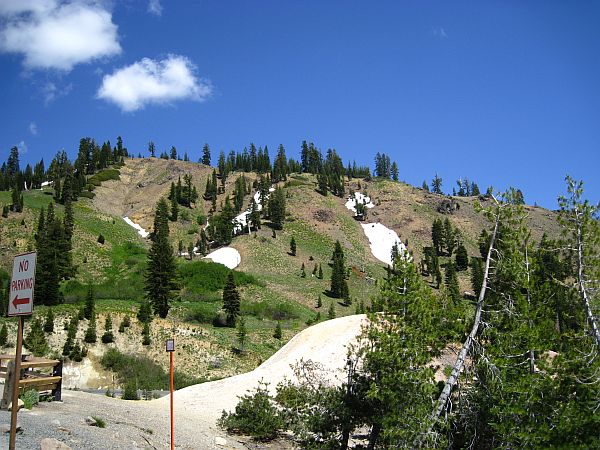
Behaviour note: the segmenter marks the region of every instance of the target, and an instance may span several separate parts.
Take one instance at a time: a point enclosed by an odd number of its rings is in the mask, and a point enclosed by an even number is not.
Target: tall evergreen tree
[[[97,342],[97,336],[96,323],[95,312],[89,319],[89,324],[84,336],[84,340],[87,344],[88,343],[92,344]]]
[[[467,269],[469,264],[469,260],[466,248],[462,242],[460,242],[457,248],[455,258],[456,268],[459,272]]]
[[[439,194],[443,194],[442,189],[442,178],[440,177],[436,174],[432,181],[431,186],[431,191],[434,193]]]
[[[336,241],[332,258],[332,271],[330,293],[333,297],[347,299],[349,298],[349,292],[346,280],[345,258],[340,242]]]
[[[269,196],[269,216],[274,229],[279,230],[283,229],[283,225],[285,220],[286,206],[285,195],[283,189],[278,186],[273,193]]]
[[[455,265],[451,259],[446,265],[445,280],[445,285],[448,290],[450,297],[455,304],[459,302],[461,297],[459,285]]]
[[[441,255],[444,245],[444,228],[441,219],[435,219],[432,225],[432,237],[433,247],[438,255]]]
[[[151,235],[152,244],[148,256],[148,262],[145,285],[146,298],[152,304],[154,312],[162,318],[166,317],[170,308],[170,303],[172,296],[172,291],[175,287],[176,267],[172,248],[169,242],[168,207],[166,200],[163,198],[158,203],[156,208],[153,231]]]
[[[226,283],[223,292],[223,308],[226,313],[227,326],[235,327],[236,320],[240,313],[240,304],[241,306],[240,296],[237,290],[233,274],[233,271],[230,271],[227,277]]]
[[[95,314],[95,297],[93,287],[91,284],[88,287],[88,291],[85,302],[84,311],[84,317],[90,321]]]
[[[202,158],[201,162],[205,165],[210,166],[211,162],[211,155],[209,146],[206,142],[203,147],[202,154]]]

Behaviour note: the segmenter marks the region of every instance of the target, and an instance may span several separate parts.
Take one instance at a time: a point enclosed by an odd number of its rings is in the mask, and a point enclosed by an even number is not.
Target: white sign
[[[31,315],[33,308],[33,300],[35,277],[35,273],[37,253],[33,252],[20,255],[14,257],[12,277],[10,285],[10,289],[8,309],[8,316]]]

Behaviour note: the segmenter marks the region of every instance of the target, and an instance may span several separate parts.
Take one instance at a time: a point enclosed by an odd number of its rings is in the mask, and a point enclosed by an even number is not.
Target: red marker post
[[[13,263],[13,269],[10,287],[8,310],[7,314],[9,317],[18,316],[18,330],[13,379],[12,405],[9,449],[14,450],[16,445],[16,429],[18,408],[19,388],[21,360],[23,336],[23,316],[32,314],[33,308],[33,300],[35,277],[35,272],[37,253],[33,252],[22,254],[15,257]]]
[[[171,442],[171,450],[174,450],[174,417],[173,406],[174,384],[174,339],[168,339],[166,342],[166,350],[170,355],[170,420]]]

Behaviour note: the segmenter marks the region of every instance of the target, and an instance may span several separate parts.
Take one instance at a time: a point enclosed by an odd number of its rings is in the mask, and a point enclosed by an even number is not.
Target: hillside
[[[236,270],[250,277],[240,288],[243,312],[248,318],[249,342],[246,354],[241,358],[230,351],[236,340],[234,329],[214,327],[210,322],[221,305],[220,288],[202,288],[202,279],[196,280],[189,270],[209,270],[209,266],[200,266],[184,257],[177,259],[183,274],[180,299],[175,302],[167,320],[155,320],[151,325],[152,346],[141,346],[141,328],[133,317],[143,296],[143,278],[148,241],[122,219],[126,216],[150,232],[157,199],[168,195],[171,184],[188,172],[201,198],[192,208],[181,207],[178,221],[169,223],[173,248],[181,240],[186,246],[197,241],[199,234],[198,216],[206,217],[212,205],[201,197],[213,168],[195,163],[171,160],[126,158],[117,180],[107,180],[94,189],[94,199],[80,198],[75,204],[74,262],[78,269],[75,278],[63,284],[66,304],[55,308],[57,331],[77,311],[86,294],[88,282],[94,284],[98,301],[99,331],[107,314],[112,314],[115,329],[126,314],[134,319],[132,327],[116,334],[116,348],[125,353],[144,355],[163,368],[167,365],[161,342],[175,330],[181,363],[179,368],[189,376],[200,380],[215,379],[243,372],[255,367],[270,356],[287,340],[314,320],[317,312],[323,321],[331,304],[338,317],[355,313],[358,300],[367,305],[378,289],[375,281],[385,275],[384,264],[373,256],[361,225],[344,205],[346,199],[317,193],[315,176],[307,174],[292,174],[285,183],[287,210],[285,227],[273,237],[270,227],[235,237],[231,245],[240,253],[241,263]],[[422,246],[431,245],[431,224],[435,218],[448,218],[460,231],[470,255],[478,255],[477,237],[486,224],[484,218],[474,210],[475,197],[456,197],[452,199],[460,207],[448,215],[437,211],[447,197],[426,192],[403,183],[386,180],[367,181],[354,179],[345,188],[370,194],[375,207],[369,211],[367,222],[378,222],[394,230],[419,260],[422,256]],[[0,220],[2,267],[8,272],[13,255],[34,248],[34,233],[40,209],[52,202],[52,188],[24,193],[25,211]],[[329,264],[335,240],[341,241],[350,272],[348,282],[354,305],[346,306],[325,296],[332,272]],[[110,375],[99,363],[108,346],[98,343],[90,346],[87,361],[90,386],[106,388]],[[552,211],[526,206],[533,237],[538,240],[544,230],[552,236],[558,232]],[[49,340],[55,352],[60,352],[67,332],[60,330]],[[233,193],[235,180],[242,173],[231,173],[225,183],[225,195]],[[283,341],[273,338],[273,331],[279,320],[283,326]],[[469,273],[460,273],[461,289],[470,290]],[[289,255],[289,242],[293,235],[298,245],[297,256]],[[323,280],[311,274],[320,264],[324,273]],[[0,203],[9,203],[10,193],[0,191]],[[87,324],[85,320],[79,325],[78,338],[82,339]],[[45,315],[46,307],[36,308],[36,316]],[[246,172],[247,181],[253,182],[257,175]],[[308,276],[300,277],[302,263]],[[319,310],[316,306],[320,295],[323,305]],[[250,196],[246,196],[244,207],[249,206]],[[98,242],[99,234],[105,238],[103,245]],[[57,212],[61,216],[63,206],[57,205]],[[218,204],[226,197],[220,193]]]

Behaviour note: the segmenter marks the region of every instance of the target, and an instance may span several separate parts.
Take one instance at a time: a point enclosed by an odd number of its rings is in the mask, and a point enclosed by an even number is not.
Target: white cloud
[[[148,5],[148,12],[155,15],[160,16],[162,13],[162,6],[160,2],[160,0],[149,0]]]
[[[35,122],[31,122],[29,125],[29,130],[32,135],[35,136],[38,134],[37,124]]]
[[[165,59],[158,61],[146,58],[131,65],[117,70],[113,73],[103,77],[102,84],[97,93],[97,98],[103,99],[116,104],[124,111],[134,111],[142,108],[151,103],[163,104],[178,100],[189,99],[199,101],[205,100],[212,92],[212,85],[206,80],[198,79],[195,74],[195,65],[186,57],[178,55],[168,55]]]
[[[24,54],[24,63],[27,68],[70,70],[77,64],[88,62],[95,59],[119,54],[121,50],[118,40],[117,27],[112,21],[112,14],[100,4],[85,0],[74,0],[70,2],[55,0],[2,0],[0,10],[1,23],[0,28],[0,52]]]
[[[16,145],[18,149],[20,155],[26,154],[28,150],[26,143],[22,140]]]
[[[44,98],[45,106],[51,103],[55,100],[70,93],[73,87],[74,86],[70,83],[62,87],[58,86],[53,82],[46,82],[41,88],[41,92]]]
[[[438,27],[440,28],[434,28],[432,31],[433,35],[442,39],[444,39],[448,37],[448,36],[444,28],[442,27]]]

